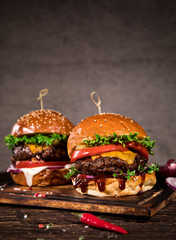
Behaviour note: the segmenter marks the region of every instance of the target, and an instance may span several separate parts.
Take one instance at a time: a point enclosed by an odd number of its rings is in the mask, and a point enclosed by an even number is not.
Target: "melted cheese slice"
[[[138,154],[131,151],[122,151],[124,152],[116,151],[112,151],[110,152],[102,153],[98,155],[95,156],[91,156],[91,157],[94,161],[97,157],[101,156],[102,157],[116,157],[121,159],[125,161],[130,165],[134,163],[135,157]]]
[[[33,154],[36,154],[34,153],[39,152],[46,149],[48,147],[46,146],[40,146],[42,145],[38,146],[40,145],[30,144],[26,144],[30,149]]]

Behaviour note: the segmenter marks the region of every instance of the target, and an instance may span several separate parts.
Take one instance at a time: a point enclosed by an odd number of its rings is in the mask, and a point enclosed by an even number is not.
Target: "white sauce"
[[[32,184],[33,176],[37,174],[43,170],[48,168],[48,166],[42,166],[42,167],[26,168],[20,168],[19,170],[23,172],[26,179],[26,182],[29,187],[33,185]],[[11,164],[9,168],[8,167],[7,172],[9,172],[10,170],[14,170],[18,169],[16,168]],[[54,167],[59,167],[57,166],[51,166]],[[69,163],[68,165],[70,165]]]
[[[43,166],[43,167],[28,168],[20,168],[20,170],[24,173],[26,180],[26,182],[28,186],[32,186],[32,182],[33,176],[37,174],[43,170],[47,168],[47,166]]]

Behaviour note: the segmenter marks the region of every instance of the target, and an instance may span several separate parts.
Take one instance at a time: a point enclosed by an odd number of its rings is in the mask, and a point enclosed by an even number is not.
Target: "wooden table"
[[[121,239],[125,240],[132,239],[151,239],[159,240],[166,239],[176,239],[176,198],[172,202],[153,216],[149,218],[144,217],[140,217],[98,213],[93,214],[107,221],[122,227],[128,231],[128,235],[124,235],[96,228],[90,227],[80,222],[79,218],[71,214],[70,210],[53,209],[36,207],[14,205],[0,204],[0,239],[65,239],[86,239]],[[51,223],[54,225],[47,230],[45,226]],[[42,223],[45,228],[41,229],[37,226]]]

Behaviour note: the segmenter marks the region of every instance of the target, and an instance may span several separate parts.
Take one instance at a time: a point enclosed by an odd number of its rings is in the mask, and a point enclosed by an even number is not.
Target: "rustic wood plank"
[[[175,240],[176,232],[176,199],[174,199],[168,206],[150,218],[106,214],[96,213],[94,214],[104,220],[122,227],[128,231],[128,235],[124,236],[120,234],[96,228],[90,227],[80,222],[80,221],[76,216],[72,215],[70,211],[57,209],[38,208],[25,206],[24,207],[16,205],[4,205],[0,204],[0,233],[1,239],[60,239],[65,240],[69,239],[78,240],[80,236],[84,236],[84,240],[95,239],[113,239],[128,240],[141,239],[145,240],[149,239],[154,240],[158,239],[163,240]],[[43,224],[45,225],[51,222],[55,225],[47,230],[38,228],[38,224]]]
[[[66,209],[91,212],[96,212],[112,214],[121,214],[133,216],[143,216],[147,217],[152,216],[157,213],[160,209],[164,208],[167,204],[175,198],[176,193],[165,184],[160,176],[158,176],[158,181],[156,185],[152,190],[142,194],[143,195],[129,196],[116,198],[112,197],[108,197],[100,198],[84,195],[79,194],[75,190],[72,185],[59,186],[39,187],[33,187],[32,190],[28,187],[15,185],[10,179],[9,176],[3,174],[4,178],[1,177],[0,198],[0,203],[7,204],[21,205],[41,207],[46,207],[62,209]],[[44,198],[34,197],[36,193],[43,194],[43,193],[47,196]],[[7,186],[3,186],[5,179],[8,183]]]

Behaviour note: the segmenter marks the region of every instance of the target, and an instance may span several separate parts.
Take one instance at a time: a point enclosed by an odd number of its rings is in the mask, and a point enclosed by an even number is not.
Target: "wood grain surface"
[[[56,239],[67,240],[81,240],[90,240],[95,239],[99,240],[106,239],[132,240],[136,239],[151,240],[175,240],[176,232],[176,198],[169,205],[150,218],[109,214],[95,213],[93,214],[104,220],[120,226],[128,231],[128,235],[123,235],[109,231],[88,226],[80,222],[80,220],[75,216],[71,214],[71,211],[59,209],[53,209],[30,207],[14,205],[8,205],[0,204],[0,235],[3,240],[35,239],[40,240]],[[54,226],[49,229],[39,229],[37,225],[41,224],[45,225],[53,222]]]
[[[88,226],[80,222],[80,221],[76,216],[72,215],[73,209],[72,211],[64,209],[42,207],[14,205],[10,204],[0,204],[0,236],[2,240],[21,239],[35,239],[39,240],[52,239],[60,239],[65,240],[69,239],[73,240],[112,239],[128,240],[139,239],[148,240],[146,239],[155,240],[174,240],[176,235],[176,199],[173,199],[167,206],[159,211],[151,217],[137,216],[93,212],[94,214],[104,220],[120,226],[128,231],[128,235],[123,235],[109,231]],[[2,184],[7,183],[7,185],[11,184],[8,174],[0,174],[0,180]],[[46,225],[50,223],[54,224],[50,229],[46,229]],[[39,229],[38,224],[43,224],[45,228],[43,229]]]
[[[52,208],[63,209],[67,209],[80,211],[95,212],[103,213],[120,214],[134,216],[145,216],[147,217],[152,216],[165,206],[175,197],[176,193],[166,185],[160,175],[157,176],[157,183],[155,187],[150,191],[148,191],[140,195],[121,197],[106,197],[100,198],[84,195],[79,194],[75,190],[72,185],[57,186],[39,187],[32,187],[32,189],[28,187],[23,186],[19,186],[13,183],[11,179],[9,174],[0,174],[6,179],[6,183],[1,176],[1,179],[0,203],[5,203],[9,204]],[[46,197],[41,197],[43,193]],[[2,186],[5,184],[7,186]]]

